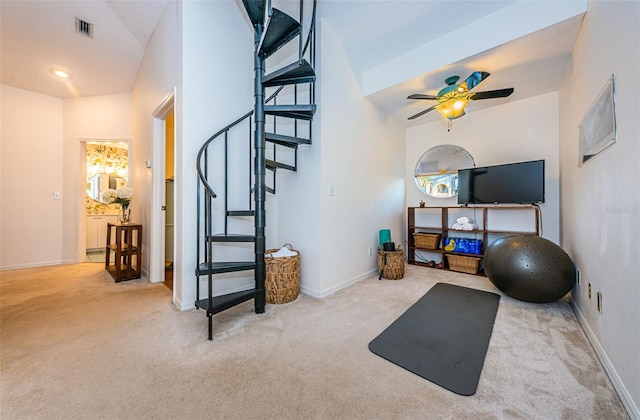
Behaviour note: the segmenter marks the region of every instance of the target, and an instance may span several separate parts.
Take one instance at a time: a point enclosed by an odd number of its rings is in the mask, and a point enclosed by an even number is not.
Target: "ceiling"
[[[435,95],[441,89],[446,86],[445,79],[453,75],[460,76],[461,81],[478,69],[492,74],[473,90],[482,91],[512,87],[516,90],[510,97],[470,102],[467,108],[469,112],[558,90],[578,35],[584,14],[580,14],[550,26],[454,62],[432,68],[426,68],[417,76],[404,79],[390,87],[367,95],[368,99],[407,127],[443,118],[435,111],[411,121],[406,118],[436,104],[435,100],[407,100],[408,95],[415,93]],[[344,46],[356,74],[364,72],[394,58],[409,54],[430,43],[442,44],[441,48],[456,49],[456,45],[449,45],[447,36],[518,2],[513,0],[506,1],[490,0],[421,1],[411,0],[384,1],[378,0],[356,1],[328,0],[322,3],[322,14]],[[480,29],[489,32],[500,32],[498,28],[487,27]],[[464,46],[466,40],[460,37],[455,40]]]
[[[470,112],[559,90],[582,22],[582,16],[578,16],[525,36],[466,58],[462,60],[426,73],[420,76],[403,82],[391,88],[376,93],[368,97],[380,108],[397,119],[404,121],[406,125],[422,124],[430,120],[444,119],[435,111],[408,122],[407,118],[437,103],[429,100],[410,100],[406,98],[411,93],[435,94],[446,85],[445,79],[453,75],[460,76],[460,83],[476,70],[489,71],[490,75],[472,91],[477,92],[514,87],[514,92],[510,97],[475,101],[471,101],[467,108]]]
[[[469,0],[443,1],[429,0],[357,1],[321,0],[320,4],[322,17],[328,20],[348,52],[355,72],[358,73],[427,43],[515,2],[514,0],[505,1],[491,0]]]
[[[146,46],[168,0],[92,0],[84,1],[44,0],[0,0],[0,34],[1,80],[3,84],[61,98],[131,92]],[[93,24],[93,39],[76,33],[76,16]],[[71,77],[65,81],[52,74],[52,69],[60,69],[67,72]]]
[[[3,84],[62,98],[131,92],[147,44],[165,6],[174,0],[126,0],[46,1],[2,0],[0,4],[1,22],[1,80]],[[581,24],[579,16],[488,50],[424,73],[367,96],[376,105],[405,125],[420,124],[439,118],[435,111],[411,122],[406,118],[433,105],[432,101],[407,100],[407,96],[413,93],[436,94],[445,84],[443,80],[454,74],[464,79],[474,70],[488,71],[492,75],[474,89],[478,91],[515,87],[515,93],[509,98],[471,102],[467,110],[478,109],[557,90],[561,81]],[[408,0],[319,0],[319,13],[335,32],[343,44],[356,74],[360,74],[366,70],[427,44],[516,2],[492,0],[453,1],[437,0],[424,1]],[[91,22],[94,26],[93,39],[75,32],[75,17]],[[51,73],[54,68],[63,69],[71,75],[68,80],[59,79]]]

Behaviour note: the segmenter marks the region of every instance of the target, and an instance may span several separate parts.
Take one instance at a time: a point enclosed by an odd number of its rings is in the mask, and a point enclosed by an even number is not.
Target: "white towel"
[[[463,224],[459,223],[454,223],[452,227],[452,229],[457,230],[463,230]]]
[[[283,247],[276,252],[270,254],[266,254],[266,256],[272,257],[274,258],[289,257],[297,255],[297,252],[288,249],[287,247]]]
[[[471,223],[473,223],[473,220],[467,217],[460,217],[456,219],[456,222],[460,224]]]
[[[462,225],[462,230],[471,231],[471,230],[475,230],[477,227],[475,224],[471,223],[465,223],[463,224]]]

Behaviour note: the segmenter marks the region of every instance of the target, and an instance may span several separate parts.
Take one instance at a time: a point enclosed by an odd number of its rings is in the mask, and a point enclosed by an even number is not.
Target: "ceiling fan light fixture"
[[[453,107],[454,110],[458,110],[462,109],[467,106],[467,101],[465,100],[458,100],[454,102]]]
[[[410,120],[417,118],[435,109],[447,120],[450,127],[452,120],[465,116],[465,109],[469,101],[474,100],[501,98],[510,96],[513,92],[515,88],[509,88],[480,92],[469,92],[490,75],[490,73],[482,71],[474,71],[469,77],[457,85],[458,76],[451,76],[445,80],[447,85],[438,92],[437,95],[417,94],[408,95],[407,99],[431,100],[435,100],[439,103],[407,118]]]
[[[467,99],[455,99],[444,102],[436,107],[437,110],[444,118],[452,120],[462,116],[467,105]]]

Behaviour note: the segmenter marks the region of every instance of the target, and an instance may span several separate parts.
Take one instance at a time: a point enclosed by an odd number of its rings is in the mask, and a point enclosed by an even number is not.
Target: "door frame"
[[[77,259],[76,263],[82,263],[86,262],[86,219],[87,215],[86,206],[87,195],[86,191],[87,181],[87,143],[127,143],[128,163],[127,185],[131,186],[133,173],[131,169],[132,155],[132,144],[131,139],[109,138],[87,138],[83,137],[76,139],[79,146],[79,153],[78,157],[80,169],[79,170],[80,175],[78,179],[78,199],[77,206],[78,210],[76,223],[78,235],[77,238]]]
[[[166,174],[166,119],[175,109],[176,87],[165,97],[153,112],[152,131],[152,188],[151,211],[151,226],[157,227],[150,230],[150,270],[149,281],[155,283],[164,281],[165,261],[165,211],[161,210],[165,202]],[[175,137],[176,124],[174,124],[174,139]],[[175,298],[175,287],[173,293]]]

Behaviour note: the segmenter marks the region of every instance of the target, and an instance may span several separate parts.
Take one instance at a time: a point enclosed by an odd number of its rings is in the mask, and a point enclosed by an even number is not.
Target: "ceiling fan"
[[[417,118],[435,109],[445,118],[451,121],[465,115],[465,111],[468,101],[475,100],[508,97],[514,92],[514,88],[508,88],[496,90],[480,92],[472,92],[470,91],[491,74],[487,72],[475,71],[463,82],[457,85],[460,76],[454,76],[448,77],[445,81],[447,86],[440,90],[437,95],[413,94],[407,97],[408,99],[435,100],[439,103],[408,118],[410,120]]]

